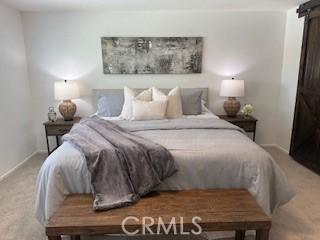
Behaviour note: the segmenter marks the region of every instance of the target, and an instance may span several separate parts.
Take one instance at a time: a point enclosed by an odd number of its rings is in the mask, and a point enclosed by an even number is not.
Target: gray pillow
[[[124,101],[124,99],[123,95],[119,94],[112,94],[110,95],[106,95],[100,96],[98,97],[97,106],[97,113],[99,116],[108,117],[112,117],[119,116],[121,113]]]
[[[182,100],[182,106],[183,114],[186,115],[198,115],[202,113],[202,106],[201,102],[202,96],[202,90],[198,90],[196,91],[182,94],[181,98]]]

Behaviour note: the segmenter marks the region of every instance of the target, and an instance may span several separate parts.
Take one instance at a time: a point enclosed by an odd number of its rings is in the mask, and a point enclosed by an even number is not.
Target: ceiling
[[[57,11],[80,10],[94,10],[98,9],[109,10],[237,10],[244,11],[242,10],[255,11],[270,11],[287,10],[300,4],[308,0],[0,0],[1,2],[21,11]]]

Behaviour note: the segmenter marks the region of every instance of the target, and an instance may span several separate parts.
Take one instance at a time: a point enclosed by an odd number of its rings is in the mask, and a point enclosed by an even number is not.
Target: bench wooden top
[[[178,224],[181,216],[183,219],[183,230],[188,231],[195,228],[192,222],[193,216],[198,216],[202,219],[199,223],[205,231],[236,230],[245,230],[270,229],[271,225],[271,220],[257,204],[251,194],[246,190],[192,190],[189,191],[155,192],[143,198],[137,203],[128,207],[99,212],[94,212],[92,208],[92,197],[89,195],[71,195],[66,198],[63,203],[49,221],[46,227],[46,232],[48,236],[65,235],[96,234],[123,234],[121,224],[124,218],[131,216],[138,218],[140,222],[132,221],[126,222],[126,229],[132,231],[137,229],[141,229],[141,222],[143,217],[152,217],[156,222],[161,216],[167,227],[173,216]]]

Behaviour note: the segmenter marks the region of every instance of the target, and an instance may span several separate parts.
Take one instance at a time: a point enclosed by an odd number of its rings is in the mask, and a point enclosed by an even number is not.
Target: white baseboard
[[[38,150],[37,153],[42,153],[40,154],[48,153],[48,151],[44,149],[40,150]]]
[[[9,176],[9,175],[22,166],[27,162],[34,156],[39,152],[37,151],[35,151],[21,162],[11,169],[2,175],[0,177],[0,182]]]
[[[284,152],[287,154],[289,154],[289,151],[280,146],[281,145],[275,144],[262,144],[259,146],[266,147],[275,147]]]
[[[275,147],[278,145],[276,144],[260,144],[260,146],[265,147]]]
[[[277,146],[278,148],[287,154],[289,154],[289,151],[278,145]]]

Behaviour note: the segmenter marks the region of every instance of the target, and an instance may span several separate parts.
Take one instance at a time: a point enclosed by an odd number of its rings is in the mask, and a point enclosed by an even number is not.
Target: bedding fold
[[[87,118],[74,126],[70,132],[63,137],[63,141],[68,142],[81,151],[85,158],[88,170],[91,176],[91,186],[94,197],[93,210],[106,210],[114,208],[126,206],[139,200],[140,197],[146,195],[166,178],[172,176],[176,171],[176,169],[173,158],[168,150],[160,145],[133,134],[125,130],[114,123],[96,118]]]
[[[220,119],[211,119],[213,118],[205,119],[194,118],[192,119],[178,118],[176,119],[157,120],[137,121],[123,121],[125,120],[113,121],[119,126],[131,132],[145,131],[158,130],[173,130],[196,129],[208,129],[215,130],[213,129],[228,130],[235,130],[245,134],[245,132],[243,129],[224,120]]]

